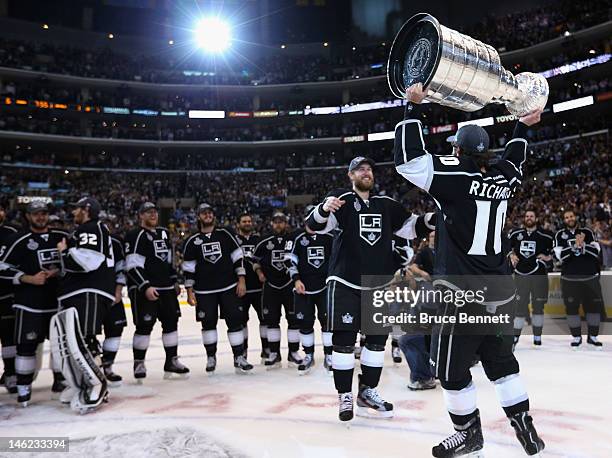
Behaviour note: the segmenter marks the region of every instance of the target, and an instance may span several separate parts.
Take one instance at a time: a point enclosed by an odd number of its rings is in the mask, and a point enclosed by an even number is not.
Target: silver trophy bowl
[[[406,88],[416,83],[422,83],[428,90],[427,100],[464,111],[476,111],[491,103],[505,104],[511,114],[522,116],[537,109],[543,109],[548,99],[549,89],[546,79],[538,74],[525,72],[514,75],[502,67],[499,55],[494,48],[477,40],[441,25],[434,16],[424,13],[419,13],[408,20],[401,28],[395,38],[391,49],[387,69],[387,80],[392,93],[399,98],[405,98]]]

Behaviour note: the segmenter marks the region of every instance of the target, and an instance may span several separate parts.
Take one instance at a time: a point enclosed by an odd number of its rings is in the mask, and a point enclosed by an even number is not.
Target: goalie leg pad
[[[51,323],[50,332],[54,357],[60,362],[61,370],[68,384],[79,391],[79,395],[73,398],[71,404],[73,410],[84,411],[93,410],[106,400],[108,393],[106,386],[106,380],[102,372],[96,363],[86,344],[81,332],[77,309],[69,308],[56,314],[53,318]]]

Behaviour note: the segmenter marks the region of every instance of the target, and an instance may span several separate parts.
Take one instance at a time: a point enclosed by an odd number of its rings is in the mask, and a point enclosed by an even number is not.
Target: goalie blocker
[[[87,347],[80,329],[78,311],[74,308],[69,308],[54,315],[51,320],[49,335],[51,346],[51,352],[55,361],[59,363],[60,369],[69,387],[67,389],[74,393],[70,401],[71,409],[82,414],[96,410],[109,399],[106,380],[104,376]]]

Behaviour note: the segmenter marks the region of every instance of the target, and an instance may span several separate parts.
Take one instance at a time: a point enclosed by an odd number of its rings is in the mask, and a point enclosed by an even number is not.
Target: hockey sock
[[[392,348],[398,348],[399,346],[398,339],[396,337],[392,337],[392,341],[391,342]]]
[[[477,416],[476,393],[476,389],[471,380],[465,388],[458,390],[454,390],[443,388],[443,393],[446,407],[449,413],[451,420],[456,427],[464,426]]]
[[[360,357],[362,375],[361,379],[361,383],[371,388],[374,388],[378,385],[382,371],[384,360],[384,345],[366,343],[365,347],[362,352]]]
[[[314,329],[309,329],[307,330],[301,330],[300,335],[304,352],[307,354],[314,354]]]
[[[514,335],[515,337],[519,337],[525,324],[525,318],[523,317],[518,317],[518,316],[514,318]]]
[[[113,364],[120,345],[121,336],[117,337],[109,337],[105,338],[102,347],[103,351],[102,360],[104,365],[109,365],[109,366]]]
[[[269,347],[271,353],[280,353],[280,340],[281,334],[280,327],[268,327],[267,332]]]
[[[334,345],[332,355],[332,364],[334,381],[337,392],[342,393],[352,392],[352,382],[355,363],[354,352],[354,346],[344,346]]]
[[[331,355],[332,353],[333,348],[332,343],[332,333],[327,331],[322,331],[322,339],[324,350],[324,354],[327,355]]]
[[[166,361],[170,361],[173,357],[177,356],[178,342],[178,332],[176,331],[166,333],[162,333],[162,341],[164,348],[166,356]]]
[[[133,355],[135,361],[144,361],[149,344],[150,340],[150,335],[144,335],[135,333],[133,339]]]
[[[239,356],[243,354],[244,349],[243,344],[244,340],[243,338],[244,334],[242,329],[238,330],[230,331],[229,329],[227,333],[229,342],[234,356]]]
[[[287,330],[288,347],[290,353],[299,351],[300,338],[300,334],[299,329],[292,328]]]
[[[259,330],[262,349],[262,351],[268,351],[269,349],[269,345],[268,341],[267,332],[268,329],[266,325],[260,324],[259,326]]]
[[[17,385],[31,385],[34,377],[34,373],[36,369],[36,344],[25,344],[23,349],[19,348],[15,360],[15,370],[17,377]]]
[[[598,336],[600,327],[601,315],[598,313],[587,313],[586,318],[588,326],[588,336]]]
[[[247,324],[245,324],[242,330],[243,336],[243,349],[245,353],[248,349],[248,328]]]
[[[567,321],[570,332],[573,337],[580,337],[581,335],[581,320],[579,315],[567,315]]]
[[[544,315],[542,314],[536,314],[532,315],[532,322],[533,332],[534,336],[540,336],[542,335],[544,320]]]
[[[515,373],[501,378],[494,381],[495,388],[498,399],[507,416],[510,417],[521,412],[525,412],[529,410],[529,402],[528,395],[519,374]]]
[[[9,346],[3,346],[1,351],[2,353],[2,357],[4,365],[4,372],[6,376],[11,376],[15,375],[15,366],[16,346],[13,345]]]
[[[217,351],[217,344],[218,338],[217,329],[212,329],[206,330],[202,329],[202,341],[205,348],[207,356],[215,356]]]

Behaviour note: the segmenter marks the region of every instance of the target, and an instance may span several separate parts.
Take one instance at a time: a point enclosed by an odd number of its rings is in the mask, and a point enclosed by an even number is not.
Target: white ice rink
[[[259,342],[256,318],[250,321],[250,361],[255,364],[254,374],[246,376],[235,375],[223,321],[219,327],[219,366],[213,377],[204,373],[204,350],[192,310],[184,306],[180,326],[179,356],[192,371],[189,380],[163,380],[163,350],[158,324],[153,334],[147,358],[148,377],[143,385],[135,385],[132,376],[131,325],[125,330],[115,369],[125,379],[122,387],[112,389],[109,403],[95,413],[79,416],[50,398],[51,372],[44,368],[35,383],[31,405],[25,409],[16,407],[16,400],[3,391],[0,395],[0,436],[66,436],[70,438],[70,456],[91,458],[102,457],[283,457],[349,458],[368,457],[428,457],[433,446],[453,431],[444,407],[440,389],[423,392],[411,392],[406,387],[409,372],[406,362],[394,368],[388,349],[380,387],[381,395],[395,404],[395,417],[390,420],[355,419],[348,427],[337,420],[337,402],[333,382],[322,367],[322,347],[317,333],[317,366],[309,375],[300,377],[295,369],[286,368],[286,334],[283,329],[283,369],[269,372],[259,365]],[[525,336],[516,351],[530,396],[535,423],[547,445],[544,457],[612,457],[612,396],[609,389],[612,378],[612,338],[604,336],[604,351],[597,352],[586,348],[571,352],[567,337],[544,337],[544,348],[535,351],[530,344],[530,336]],[[473,368],[482,418],[486,457],[525,457],[497,401],[493,389],[480,366]],[[0,453],[0,456],[67,456],[63,454]]]

